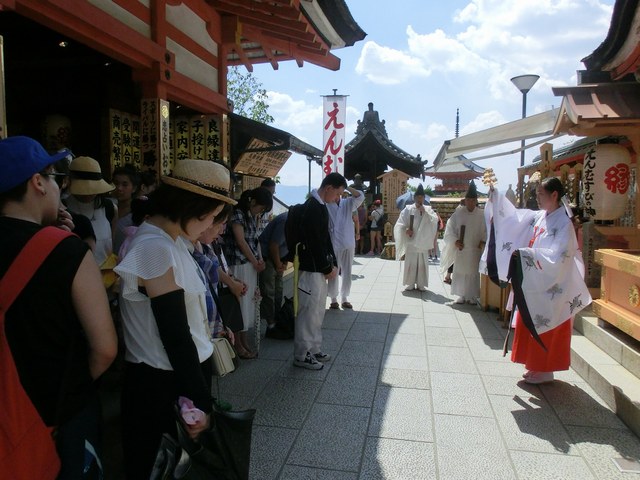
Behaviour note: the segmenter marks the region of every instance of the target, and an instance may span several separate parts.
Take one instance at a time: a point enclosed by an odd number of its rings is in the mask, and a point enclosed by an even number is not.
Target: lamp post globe
[[[539,79],[539,75],[529,74],[524,74],[526,75],[521,75],[511,78],[511,82],[522,92],[522,119],[526,118],[526,96],[527,94]],[[521,150],[520,167],[524,166],[524,149],[525,143],[524,138],[521,142]]]

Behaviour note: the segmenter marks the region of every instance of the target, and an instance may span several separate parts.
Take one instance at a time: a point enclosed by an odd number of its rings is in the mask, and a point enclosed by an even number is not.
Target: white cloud
[[[432,70],[459,73],[479,72],[491,69],[491,62],[482,58],[471,50],[465,45],[453,38],[447,36],[443,31],[439,29],[432,33],[421,35],[416,32],[410,24],[406,30],[410,54],[418,58]]]
[[[479,131],[499,125],[507,122],[502,113],[494,110],[493,111],[485,112],[478,115],[470,122],[462,126],[460,130],[460,135],[463,135]]]
[[[320,125],[322,120],[322,107],[320,103],[317,105],[311,105],[302,100],[295,100],[288,94],[272,91],[267,91],[268,96],[269,112],[276,120],[276,123],[286,129],[290,129],[295,127],[304,129],[306,127]]]
[[[406,27],[407,51],[402,51],[370,41],[363,46],[355,71],[374,83],[386,85],[397,85],[418,77],[427,77],[436,72],[465,76],[468,81],[482,81],[494,99],[512,98],[513,86],[508,79],[524,72],[533,72],[542,76],[538,88],[568,80],[575,70],[583,68],[579,60],[595,49],[606,36],[613,7],[597,0],[471,0],[464,8],[454,13],[452,20],[464,29],[458,32],[445,32],[441,28],[429,33],[420,33],[411,24]],[[584,45],[591,40],[594,48],[585,52]],[[567,58],[573,59],[574,64],[567,65]]]
[[[363,75],[370,81],[377,84],[388,85],[395,85],[403,83],[411,77],[425,77],[429,76],[431,72],[425,66],[421,60],[404,52],[392,48],[381,46],[372,41],[367,41],[363,47],[355,69],[358,74]]]

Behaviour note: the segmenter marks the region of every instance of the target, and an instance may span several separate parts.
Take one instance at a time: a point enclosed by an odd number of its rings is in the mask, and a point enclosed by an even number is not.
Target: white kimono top
[[[428,252],[428,250],[433,249],[433,243],[438,227],[438,216],[429,205],[423,205],[424,211],[420,212],[415,204],[410,204],[403,209],[394,227],[394,236],[396,247],[396,259],[399,260],[407,253],[407,249],[414,252]],[[406,232],[410,225],[410,218],[412,214],[414,217],[414,227],[413,236],[409,237]]]
[[[495,243],[489,239],[483,253],[480,271],[486,274],[494,253],[498,276],[501,281],[507,281],[509,262],[514,251],[520,249],[520,260],[522,271],[522,289],[525,305],[520,305],[516,294],[516,302],[521,314],[527,309],[536,333],[542,334],[555,328],[589,305],[592,300],[584,280],[584,264],[578,246],[573,225],[564,208],[559,208],[547,215],[546,211],[535,211],[515,208],[505,196],[494,189],[485,207],[485,218],[488,232],[490,232],[492,220],[495,234]]]
[[[481,257],[483,250],[479,247],[480,243],[486,241],[486,228],[483,210],[477,207],[470,213],[466,207],[458,207],[454,212],[447,222],[443,239],[445,244],[441,259],[441,271],[448,269],[453,263],[457,273],[465,275],[475,273]],[[461,226],[465,225],[464,248],[460,251],[455,244],[460,238]]]

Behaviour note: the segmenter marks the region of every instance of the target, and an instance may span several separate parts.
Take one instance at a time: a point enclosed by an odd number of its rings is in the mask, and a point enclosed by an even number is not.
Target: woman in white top
[[[125,455],[125,470],[127,478],[149,478],[162,434],[166,432],[176,434],[174,408],[179,397],[187,397],[206,414],[203,420],[184,427],[193,438],[208,427],[212,407],[211,390],[211,357],[213,349],[208,330],[204,275],[191,254],[192,244],[211,224],[225,203],[236,204],[229,196],[230,178],[228,170],[215,162],[197,160],[180,160],[170,177],[162,177],[162,184],[150,197],[151,215],[139,228],[131,242],[127,254],[115,270],[121,276],[121,296],[120,303],[125,343],[125,372],[122,397],[123,448]]]
[[[66,205],[71,211],[85,216],[90,219],[95,234],[96,244],[93,253],[99,267],[113,251],[112,238],[112,233],[117,217],[113,203],[102,195],[115,190],[114,185],[108,183],[103,179],[100,167],[97,161],[90,157],[82,156],[73,159],[69,166],[69,171],[71,183],[69,189],[70,196],[66,200]]]

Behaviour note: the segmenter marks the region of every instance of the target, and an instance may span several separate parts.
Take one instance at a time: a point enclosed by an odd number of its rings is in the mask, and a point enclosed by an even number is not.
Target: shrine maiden
[[[492,188],[485,212],[485,217],[490,235],[480,269],[504,282],[509,276],[514,292],[514,299],[517,310],[514,316],[515,334],[511,358],[513,362],[524,364],[527,370],[523,376],[527,383],[538,384],[554,380],[554,371],[568,370],[570,363],[570,346],[573,316],[592,302],[584,280],[584,267],[571,220],[562,201],[564,191],[561,181],[554,177],[543,180],[537,190],[538,211],[515,208],[504,195]]]

